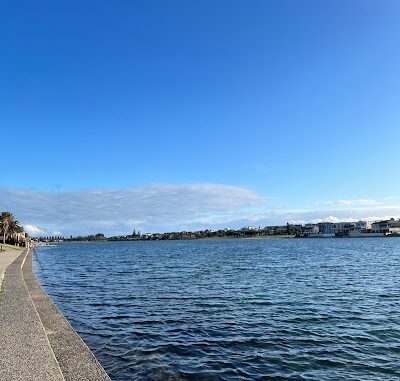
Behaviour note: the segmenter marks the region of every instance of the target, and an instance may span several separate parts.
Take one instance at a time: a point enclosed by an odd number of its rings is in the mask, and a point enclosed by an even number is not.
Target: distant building
[[[319,230],[318,234],[324,237],[344,236],[348,235],[350,231],[352,231],[356,230],[356,224],[352,222],[339,222],[335,223],[329,222],[320,222],[322,223],[318,223]]]
[[[333,227],[334,233],[336,236],[346,236],[348,235],[350,231],[354,231],[355,229],[356,223],[352,222],[340,222],[336,223],[333,223]]]
[[[400,234],[400,220],[396,220],[392,218],[393,219],[387,220],[379,221],[372,223],[372,231],[375,233],[382,233],[386,235],[399,234]]]
[[[355,229],[357,232],[364,233],[370,233],[372,229],[372,222],[370,221],[357,221],[355,225]]]
[[[304,237],[311,237],[319,234],[319,226],[314,224],[308,224],[304,226],[303,233]]]
[[[295,225],[290,224],[290,226],[289,226],[291,234],[301,235],[299,234],[301,234],[303,230],[303,226],[299,224],[293,224]]]
[[[335,233],[333,225],[333,223],[329,222],[321,222],[323,223],[318,223],[319,230],[319,234],[330,234],[334,235]]]
[[[298,228],[299,225],[293,225],[287,224],[287,225],[267,226],[264,229],[265,234],[270,235],[282,235],[293,234],[297,234]],[[299,233],[301,233],[301,225],[300,228]]]
[[[257,231],[261,228],[257,227],[259,228],[252,226],[248,226],[243,228],[242,229],[242,230],[247,231]]]

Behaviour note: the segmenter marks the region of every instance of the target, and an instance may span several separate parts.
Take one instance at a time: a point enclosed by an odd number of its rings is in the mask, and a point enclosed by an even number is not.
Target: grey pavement
[[[22,250],[23,249],[19,249],[9,248],[0,244],[0,247],[4,247],[2,248],[6,250],[0,251],[0,290],[1,288],[1,284],[3,276],[4,273],[7,267],[21,254]]]
[[[110,381],[109,377],[99,363],[90,350],[53,303],[41,287],[32,271],[32,255],[30,252],[23,267],[23,272],[26,284],[42,321],[52,348],[58,361],[66,381]]]
[[[110,379],[90,350],[53,303],[41,287],[32,271],[32,255],[31,251],[26,250],[20,254],[12,252],[1,263],[0,270],[6,268],[3,281],[3,286],[0,292],[0,381],[110,381]],[[13,256],[17,258],[13,261]]]
[[[3,286],[0,296],[0,380],[9,381],[65,381],[51,348],[41,321],[28,291],[22,275],[21,266],[28,252],[24,251],[8,267],[4,275]]]

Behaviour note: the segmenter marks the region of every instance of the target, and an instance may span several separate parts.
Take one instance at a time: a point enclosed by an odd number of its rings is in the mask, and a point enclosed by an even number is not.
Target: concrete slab
[[[50,343],[66,381],[110,381],[109,377],[90,350],[66,319],[59,311],[45,292],[41,287],[32,271],[32,253],[30,252],[23,267],[23,272],[25,281],[33,301],[36,307],[47,334]]]
[[[0,250],[0,289],[1,291],[1,286],[5,270],[21,253],[24,249],[17,249],[7,247],[0,244],[0,249],[1,247],[5,250]]]
[[[4,275],[3,288],[0,294],[0,380],[15,381],[65,381],[58,363],[51,348],[42,323],[24,281],[21,268],[28,252],[24,250],[8,267]]]

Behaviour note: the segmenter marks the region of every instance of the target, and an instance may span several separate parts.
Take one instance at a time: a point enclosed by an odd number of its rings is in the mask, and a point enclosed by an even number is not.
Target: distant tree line
[[[39,237],[35,237],[35,240],[37,240],[45,242],[60,242],[65,240],[66,239],[62,236],[41,236]]]
[[[98,233],[93,235],[79,236],[71,236],[67,238],[57,236],[43,237],[38,237],[37,240],[45,242],[72,241],[133,241],[164,240],[183,240],[192,239],[215,238],[247,238],[254,237],[277,236],[291,236],[289,237],[300,236],[302,233],[302,225],[294,225],[287,223],[286,225],[261,227],[244,227],[240,229],[228,229],[210,230],[208,229],[196,231],[186,231],[159,233],[146,233],[142,234],[137,230],[133,230],[132,234],[108,237],[108,238],[102,233]]]
[[[70,237],[66,238],[62,236],[46,236],[36,237],[35,239],[41,242],[52,242],[73,241],[103,241],[107,240],[107,239],[103,233],[96,233],[98,234],[83,236],[74,236],[70,235]]]
[[[210,229],[195,231],[184,231],[160,233],[149,233],[141,234],[135,231],[130,235],[114,236],[107,239],[113,241],[158,240],[181,240],[192,239],[215,238],[247,238],[254,237],[277,236],[300,236],[302,233],[302,225],[294,225],[287,223],[286,225],[280,226],[254,227],[244,227],[240,229],[228,229],[208,230]]]
[[[83,236],[77,236],[75,237],[71,236],[67,239],[64,240],[69,241],[103,241],[107,240],[107,239],[103,233],[96,233],[98,234]]]

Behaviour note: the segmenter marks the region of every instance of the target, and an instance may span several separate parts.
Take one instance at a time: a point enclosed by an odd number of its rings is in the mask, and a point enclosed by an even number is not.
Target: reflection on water
[[[36,250],[35,271],[45,289],[96,355],[113,380],[387,380],[400,378],[400,239],[371,238],[367,239],[261,239],[141,242],[67,243],[52,247],[43,247]]]

